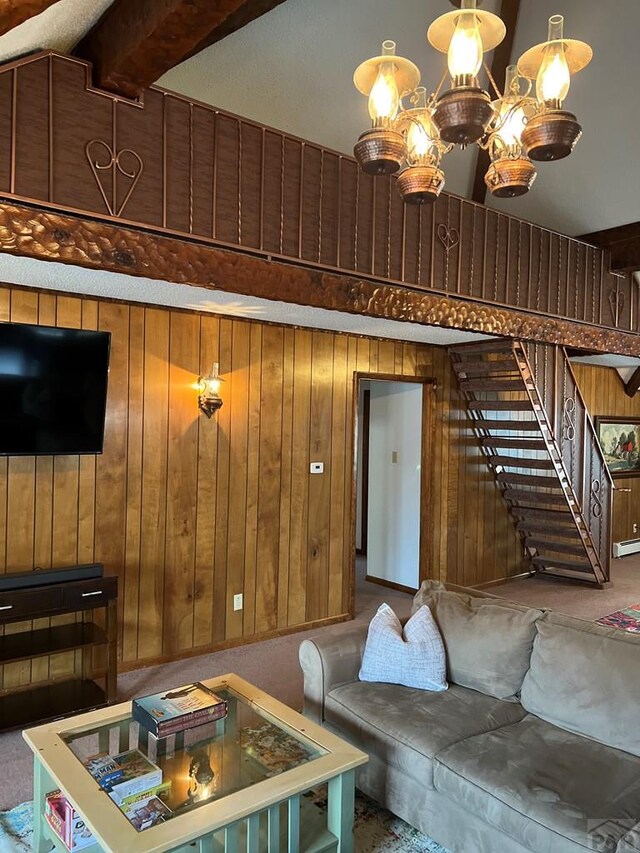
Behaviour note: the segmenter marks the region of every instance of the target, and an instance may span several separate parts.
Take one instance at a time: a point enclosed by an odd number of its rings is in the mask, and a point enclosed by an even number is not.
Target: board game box
[[[76,811],[74,807],[62,794],[60,789],[47,794],[45,801],[45,819],[66,848],[74,853],[94,844],[96,841],[81,815]]]

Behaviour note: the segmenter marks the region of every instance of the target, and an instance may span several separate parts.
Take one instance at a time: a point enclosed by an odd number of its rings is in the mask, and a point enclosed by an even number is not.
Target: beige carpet
[[[298,647],[303,638],[319,633],[311,631],[180,661],[171,664],[139,670],[119,676],[118,693],[121,701],[188,682],[234,672],[296,709],[302,706],[302,677],[297,658]],[[490,592],[535,606],[544,606],[592,620],[640,601],[640,557],[629,557],[613,563],[614,588],[604,591],[591,590],[571,584],[559,583],[533,578],[494,587]],[[19,731],[0,735],[0,754],[2,758],[2,770],[0,774],[0,810],[5,810],[32,798],[32,763],[31,752],[23,741]],[[401,616],[408,615],[411,604],[411,596],[364,582],[364,565],[359,565],[356,601],[356,622],[367,623],[381,602],[388,601]],[[337,632],[348,630],[352,622],[320,630]]]
[[[611,569],[612,588],[605,590],[589,589],[582,585],[539,577],[535,577],[511,582],[490,588],[488,592],[532,606],[544,606],[574,616],[593,621],[634,604],[640,602],[640,554],[612,560]]]

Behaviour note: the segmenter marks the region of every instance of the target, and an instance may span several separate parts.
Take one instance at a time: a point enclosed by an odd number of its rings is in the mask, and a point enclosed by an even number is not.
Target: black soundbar
[[[13,573],[9,572],[0,576],[0,591],[13,590],[73,581],[85,580],[102,577],[104,573],[104,566],[100,564],[92,564],[54,569],[37,569],[30,571]]]

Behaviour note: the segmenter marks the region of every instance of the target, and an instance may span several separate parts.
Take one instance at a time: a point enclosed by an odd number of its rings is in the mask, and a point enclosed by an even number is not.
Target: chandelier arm
[[[492,74],[490,69],[485,61],[483,61],[483,66],[486,72],[493,89],[496,94],[498,99],[502,98],[503,96],[498,87]]]
[[[445,70],[435,91],[430,97],[429,101],[435,103],[439,95],[446,78],[449,72],[446,67]]]

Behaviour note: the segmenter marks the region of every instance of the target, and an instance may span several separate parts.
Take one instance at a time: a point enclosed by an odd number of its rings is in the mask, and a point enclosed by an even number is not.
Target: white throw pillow
[[[440,633],[429,608],[423,605],[409,620],[403,628],[397,616],[387,603],[381,605],[370,623],[359,677],[361,681],[392,683],[432,691],[443,691],[447,689],[445,648]]]

